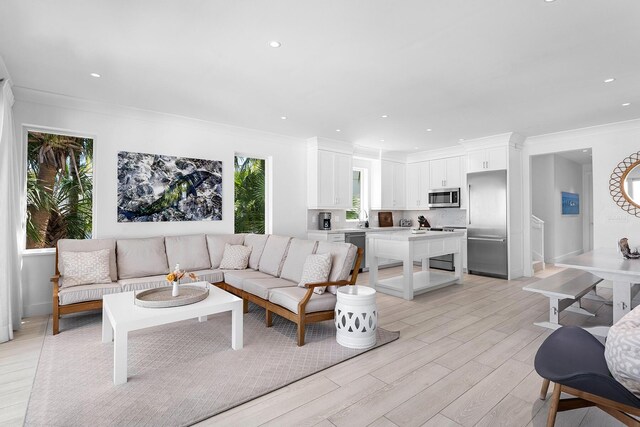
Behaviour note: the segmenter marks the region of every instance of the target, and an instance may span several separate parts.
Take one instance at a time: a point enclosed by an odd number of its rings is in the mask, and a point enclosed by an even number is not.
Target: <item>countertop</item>
[[[415,227],[404,227],[395,226],[391,227],[379,227],[359,228],[355,227],[351,228],[343,228],[328,230],[322,230],[308,229],[307,233],[339,234],[341,233],[354,232],[374,232],[372,233],[381,232],[404,231],[408,232],[412,228],[417,228]],[[466,227],[459,227],[462,232],[466,231]],[[436,228],[442,228],[440,227],[433,227]],[[445,232],[448,233],[453,233],[451,232]]]
[[[360,228],[356,227],[350,228],[344,228],[328,230],[322,230],[308,229],[307,233],[313,233],[336,234],[350,232],[371,232],[394,231],[401,231],[403,230],[408,231],[412,227],[403,227],[396,226],[392,227],[378,227]]]
[[[411,233],[410,231],[401,231],[390,233],[374,234],[368,237],[368,239],[394,240],[403,241],[414,241],[434,239],[446,237],[455,237],[460,238],[464,236],[465,230],[451,232],[447,231],[428,231],[418,234]]]

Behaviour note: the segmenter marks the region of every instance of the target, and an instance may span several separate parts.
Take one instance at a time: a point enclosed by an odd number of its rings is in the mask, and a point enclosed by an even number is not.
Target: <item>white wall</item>
[[[94,173],[95,237],[134,237],[202,233],[233,233],[233,162],[235,153],[271,158],[272,172],[272,233],[304,237],[306,233],[306,148],[304,140],[247,129],[223,125],[164,114],[108,105],[22,89],[15,89],[16,101],[14,108],[16,131],[21,143],[25,142],[24,126],[31,125],[74,132],[94,138]],[[116,202],[117,194],[117,151],[130,151],[218,160],[223,161],[223,221],[159,223],[118,223]],[[50,256],[26,256],[24,260],[24,301],[25,315],[34,315],[51,309],[51,296],[49,279],[53,270],[54,259]]]
[[[555,256],[555,248],[554,239],[555,233],[554,198],[549,195],[555,190],[554,179],[554,155],[534,156],[531,161],[532,190],[531,194],[532,198],[532,214],[544,221],[544,250],[545,262],[552,263]]]
[[[554,253],[554,257],[553,262],[559,262],[568,257],[582,253],[583,247],[583,217],[584,209],[583,205],[585,198],[583,192],[582,176],[583,174],[581,165],[577,163],[560,156],[556,155],[554,164],[555,170],[555,190],[553,194],[555,218]],[[561,210],[561,191],[579,194],[580,212],[578,215],[562,215]]]
[[[530,162],[531,156],[580,149],[592,148],[593,170],[593,194],[594,248],[615,248],[618,239],[626,236],[632,239],[640,240],[640,219],[625,212],[616,205],[609,193],[609,178],[617,164],[640,149],[640,119],[624,122],[528,138],[525,144],[523,152],[525,160],[523,166],[524,177],[525,217],[529,217],[531,213],[531,171]],[[530,231],[527,226],[524,247],[527,252],[526,259],[530,259]],[[531,269],[527,262],[528,275],[532,274]]]

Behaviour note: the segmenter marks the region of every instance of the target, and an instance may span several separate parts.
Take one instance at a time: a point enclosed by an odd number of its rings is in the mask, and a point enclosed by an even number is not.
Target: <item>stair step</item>
[[[534,273],[545,269],[545,263],[542,261],[534,261],[532,264],[533,269]]]

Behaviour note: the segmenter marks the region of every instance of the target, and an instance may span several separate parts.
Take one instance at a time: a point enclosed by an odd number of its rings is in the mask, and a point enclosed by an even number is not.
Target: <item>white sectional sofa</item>
[[[120,292],[135,291],[169,285],[165,277],[176,264],[183,270],[195,273],[199,281],[208,281],[244,299],[246,310],[249,300],[266,309],[266,325],[271,326],[272,312],[298,323],[298,345],[304,345],[304,324],[311,322],[332,319],[336,300],[335,291],[338,286],[355,284],[363,253],[352,244],[321,242],[275,235],[241,234],[202,234],[131,239],[101,239],[81,240],[63,239],[58,242],[56,257],[56,274],[53,278],[53,334],[59,333],[59,319],[61,315],[102,308],[102,295]],[[109,272],[110,282],[70,286],[65,286],[65,272],[61,257],[65,252],[91,252],[105,249],[109,250]],[[299,287],[306,256],[315,253],[331,253],[332,264],[327,282]],[[220,266],[227,243],[233,245],[242,245],[252,248],[247,267],[243,270],[221,270]],[[327,292],[320,294],[312,292],[317,286],[328,286]]]

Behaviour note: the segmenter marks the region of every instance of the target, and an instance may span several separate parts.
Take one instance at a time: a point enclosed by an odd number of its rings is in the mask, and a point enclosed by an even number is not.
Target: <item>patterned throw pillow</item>
[[[64,274],[61,279],[61,288],[90,284],[111,283],[109,264],[109,249],[104,249],[100,250],[87,252],[75,252],[65,251],[60,253]]]
[[[251,248],[243,245],[233,245],[226,243],[222,260],[219,267],[220,269],[243,270],[247,268],[248,263],[251,252]]]
[[[304,264],[301,280],[297,286],[302,287],[309,283],[314,283],[327,282],[331,268],[332,257],[330,253],[326,253],[324,254],[314,254],[308,255]],[[314,293],[319,294],[324,294],[326,287],[314,287]]]
[[[614,378],[629,390],[640,398],[640,306],[627,314],[623,317],[611,327],[608,333],[605,348],[605,358],[609,369]]]

